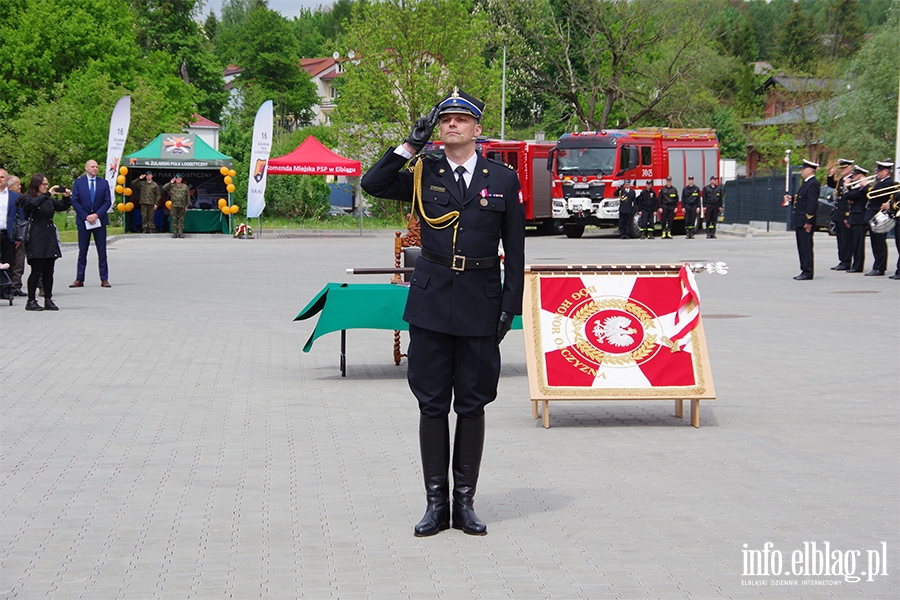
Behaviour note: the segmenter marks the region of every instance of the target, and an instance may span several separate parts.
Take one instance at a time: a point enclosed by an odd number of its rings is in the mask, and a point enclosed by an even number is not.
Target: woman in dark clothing
[[[48,182],[45,176],[39,173],[32,176],[28,190],[17,199],[17,206],[23,210],[25,218],[32,220],[30,239],[25,245],[26,258],[31,269],[27,282],[28,300],[25,309],[29,311],[59,310],[52,300],[54,265],[61,254],[57,231],[53,221],[54,212],[66,211],[71,205],[68,191],[64,188],[60,191],[56,185],[48,191]],[[44,307],[40,306],[36,300],[36,292],[41,279],[44,292]],[[61,192],[64,196],[60,201],[50,196]]]

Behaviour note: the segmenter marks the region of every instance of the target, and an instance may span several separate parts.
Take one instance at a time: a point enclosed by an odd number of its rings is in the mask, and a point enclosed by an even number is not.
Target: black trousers
[[[715,233],[716,229],[716,226],[720,210],[720,206],[707,206],[706,209],[705,220],[707,233]]]
[[[850,229],[851,235],[851,240],[850,242],[852,259],[850,269],[852,271],[861,271],[864,269],[865,257],[865,235],[868,228],[866,224],[853,224]]]
[[[895,220],[895,226],[893,230],[894,240],[895,238],[895,244],[898,254],[897,266],[895,272],[895,276],[900,276],[900,217]]]
[[[684,205],[684,222],[686,231],[694,230],[698,216],[697,212],[698,205]]]
[[[850,268],[852,255],[852,235],[851,228],[847,226],[843,220],[834,222],[836,232],[838,256],[840,265]]]
[[[663,210],[662,220],[663,224],[663,230],[671,232],[674,223],[675,207],[663,206],[662,210]]]
[[[29,300],[36,300],[36,292],[40,280],[44,293],[44,299],[52,299],[54,271],[55,265],[57,258],[47,258],[41,259],[35,258],[27,260],[31,270],[27,282]]]
[[[653,216],[655,211],[647,210],[641,211],[639,223],[641,231],[652,233],[653,229],[652,225],[653,221],[652,222]]]
[[[813,268],[814,259],[813,254],[813,239],[814,231],[806,232],[804,227],[796,227],[795,229],[801,272],[802,275],[807,275],[811,277],[814,275]]]
[[[632,229],[633,213],[628,213],[624,214],[620,213],[618,223],[620,237],[632,238]]]
[[[484,406],[496,399],[500,370],[500,354],[495,335],[484,337],[453,336],[410,325],[409,331],[410,339],[408,350],[408,371],[407,375],[409,386],[418,401],[421,414],[429,418],[440,418],[449,415],[451,405],[458,416],[465,418],[479,418],[484,415]]]
[[[15,251],[16,253],[15,243],[7,234],[7,230],[5,229],[0,230],[0,262],[10,264],[11,266],[15,264]]]
[[[885,233],[875,233],[870,231],[870,240],[874,259],[873,270],[879,272],[885,272],[887,267],[887,242]]]

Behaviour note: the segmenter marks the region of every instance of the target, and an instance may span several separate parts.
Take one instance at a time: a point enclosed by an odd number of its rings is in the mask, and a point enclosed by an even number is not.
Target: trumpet
[[[867,199],[871,201],[876,199],[888,197],[900,192],[900,183],[895,183],[895,184],[873,191],[869,191],[867,194]]]
[[[851,181],[849,183],[845,183],[845,186],[848,190],[861,188],[869,185],[875,181],[876,177],[875,175],[871,175],[863,178]]]

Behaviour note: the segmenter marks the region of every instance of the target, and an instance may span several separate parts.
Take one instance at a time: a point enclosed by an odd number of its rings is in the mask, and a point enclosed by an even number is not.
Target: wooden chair
[[[404,235],[399,231],[395,231],[394,249],[396,269],[407,268],[412,268],[421,251],[420,222],[413,217],[409,217],[407,230]],[[401,337],[399,329],[394,331],[393,354],[395,365],[399,365],[402,358],[408,355],[401,352]],[[392,278],[392,283],[408,282],[410,278],[410,273],[395,273]]]

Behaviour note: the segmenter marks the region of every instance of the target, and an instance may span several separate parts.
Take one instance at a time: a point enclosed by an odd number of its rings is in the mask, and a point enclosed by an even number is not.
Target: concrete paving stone
[[[405,363],[392,365],[390,331],[348,331],[348,377],[338,374],[339,334],[320,337],[310,354],[299,351],[315,324],[291,320],[326,281],[347,281],[346,266],[392,265],[392,232],[301,232],[238,242],[222,236],[124,236],[110,244],[113,288],[59,289],[55,298],[62,310],[53,316],[0,306],[0,333],[27,328],[36,343],[9,356],[2,367],[5,385],[0,401],[0,589],[21,598],[67,598],[59,591],[77,572],[90,579],[76,582],[84,598],[184,598],[192,590],[214,597],[340,597],[338,589],[361,590],[364,597],[437,598],[583,598],[612,597],[767,598],[773,592],[741,586],[743,543],[756,550],[769,540],[787,554],[809,539],[863,552],[885,540],[894,558],[900,539],[898,472],[900,453],[900,405],[886,401],[899,387],[895,370],[873,368],[872,357],[892,357],[900,345],[900,323],[851,318],[857,314],[896,314],[900,289],[894,281],[830,273],[821,263],[814,282],[795,283],[796,253],[791,237],[725,238],[707,241],[672,240],[667,246],[622,242],[591,228],[582,239],[527,237],[528,262],[664,262],[709,258],[729,263],[728,276],[697,275],[718,400],[702,403],[700,430],[672,416],[672,402],[552,402],[550,431],[531,418],[522,335],[514,331],[505,342],[498,400],[488,407],[486,450],[475,508],[490,527],[486,539],[448,533],[420,540],[410,533],[424,508],[417,443],[415,402],[405,382]],[[900,582],[893,567],[881,581],[826,587],[781,588],[787,598],[895,598]],[[109,367],[89,382],[82,377],[84,357],[110,356]],[[56,274],[74,274],[74,251],[67,245]],[[832,259],[833,239],[817,235],[819,262]],[[842,376],[835,377],[835,349],[841,349]],[[386,281],[380,277],[352,277],[352,283]]]

